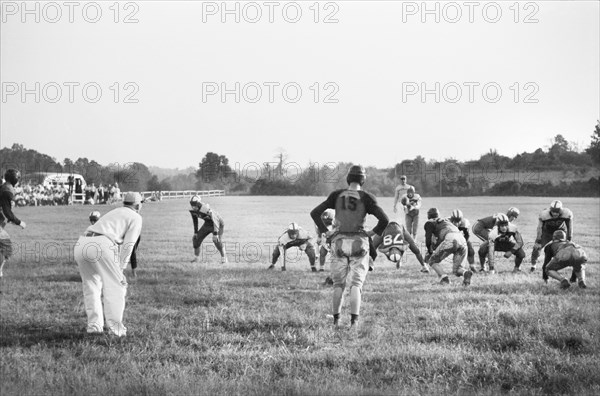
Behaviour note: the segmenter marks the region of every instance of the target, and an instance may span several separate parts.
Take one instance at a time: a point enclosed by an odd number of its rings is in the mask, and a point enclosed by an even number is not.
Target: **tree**
[[[197,182],[213,182],[217,180],[227,178],[233,174],[232,170],[228,164],[229,162],[226,156],[211,152],[208,152],[199,164],[199,168],[196,174]]]
[[[596,165],[600,165],[600,121],[599,119],[595,128],[594,132],[591,137],[592,139],[590,145],[585,151],[591,156],[592,160]]]

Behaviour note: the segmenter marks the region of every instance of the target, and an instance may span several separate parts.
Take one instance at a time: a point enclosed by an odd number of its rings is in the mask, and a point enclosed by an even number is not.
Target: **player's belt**
[[[86,237],[90,237],[103,236],[103,234],[101,234],[94,232],[90,231],[86,231],[83,236]]]

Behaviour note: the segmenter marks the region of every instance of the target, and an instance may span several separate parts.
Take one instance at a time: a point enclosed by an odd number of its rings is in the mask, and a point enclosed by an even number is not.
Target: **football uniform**
[[[199,207],[195,207],[189,210],[192,217],[194,230],[193,247],[196,249],[200,247],[203,241],[209,234],[218,235],[219,239],[223,235],[224,229],[224,222],[222,218],[215,210],[211,209],[207,213],[203,213]],[[203,220],[205,222],[200,229],[198,229],[199,219]]]
[[[554,217],[552,215],[549,208],[546,208],[540,213],[539,217],[536,240],[532,252],[531,263],[534,268],[543,247],[551,241],[554,231],[561,230],[566,233],[567,240],[572,240],[573,224],[573,214],[568,208],[561,208],[558,216]]]
[[[570,241],[556,241],[556,240],[547,244],[544,248],[545,260],[542,268],[543,278],[544,280],[548,279],[547,271],[553,270],[558,271],[567,267],[573,267],[573,272],[578,273],[585,270],[585,264],[588,260],[587,255],[583,249],[578,245]],[[583,274],[581,278],[585,278]]]
[[[315,267],[316,254],[312,238],[307,231],[300,227],[296,230],[297,234],[296,238],[291,238],[289,234],[289,230],[286,230],[278,239],[278,248],[274,249],[272,259],[272,263],[271,268],[275,265],[282,253],[285,254],[286,250],[293,247],[297,247],[306,253],[311,267]],[[284,263],[284,269],[285,267],[285,261]]]
[[[373,231],[376,235],[381,235],[388,224],[388,219],[373,195],[363,190],[341,189],[331,193],[326,200],[311,211],[311,216],[319,228],[320,233],[326,233],[327,229],[320,216],[328,208],[335,209],[335,220],[336,228],[330,236],[332,253],[331,264],[332,275],[334,286],[345,287],[347,278],[351,285],[361,289],[367,274],[369,265],[369,238],[365,230],[366,214],[372,214],[379,220]]]
[[[458,231],[462,232],[467,244],[467,260],[470,266],[473,268],[474,262],[474,258],[475,254],[474,249],[470,240],[470,234],[469,230],[470,228],[470,224],[469,219],[463,218],[457,223],[452,223],[460,230]]]
[[[327,255],[330,250],[330,245],[327,241],[325,235],[320,232],[318,227],[315,223],[315,229],[317,236],[317,244],[319,247],[319,258],[321,271],[324,271],[324,268]],[[320,216],[327,229],[327,232],[333,232],[334,226],[335,211],[332,209],[328,209]]]
[[[453,256],[453,273],[460,277],[464,272],[462,265],[467,252],[466,240],[463,235],[456,226],[451,223],[448,219],[438,218],[427,220],[424,226],[425,232],[426,245],[429,257],[429,264],[432,265],[440,263],[447,257],[452,254]],[[435,245],[432,238],[435,238]]]
[[[12,244],[9,234],[4,229],[7,223],[10,222],[16,225],[20,225],[21,221],[16,217],[12,211],[12,207],[15,195],[15,190],[12,184],[6,182],[0,186],[0,253],[3,257],[0,260],[2,262],[12,256],[13,251]]]
[[[496,224],[496,217],[493,215],[478,220],[473,226],[472,230],[474,235],[475,235],[485,243],[488,239],[489,233]]]
[[[401,202],[404,208],[405,214],[405,224],[407,229],[412,236],[415,237],[417,233],[419,220],[419,211],[421,207],[421,196],[415,193],[411,198],[406,194],[402,197]]]
[[[515,268],[519,268],[522,262],[525,257],[525,253],[523,249],[523,241],[520,233],[516,225],[509,223],[506,231],[502,232],[497,225],[489,232],[488,240],[480,245],[479,253],[480,262],[482,269],[484,268],[486,256],[489,261],[489,269],[494,270],[494,251],[509,252],[515,255]]]
[[[386,228],[381,236],[377,235],[373,236],[373,246],[381,252],[385,254],[388,259],[392,261],[389,256],[392,249],[399,249],[398,250],[402,256],[406,250],[406,246],[408,246],[424,268],[425,265],[420,250],[410,234],[404,226],[394,221],[391,221]],[[399,267],[399,262],[397,262],[397,267]]]

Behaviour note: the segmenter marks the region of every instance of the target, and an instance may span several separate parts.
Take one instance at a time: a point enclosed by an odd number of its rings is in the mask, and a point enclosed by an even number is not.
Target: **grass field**
[[[137,280],[130,284],[124,322],[129,329],[128,337],[86,336],[80,279],[71,246],[86,227],[90,207],[56,207],[16,208],[16,214],[27,223],[29,228],[7,227],[18,250],[6,267],[0,295],[0,393],[4,396],[16,394],[245,394],[600,394],[600,287],[598,266],[600,247],[600,200],[564,198],[563,203],[575,213],[574,241],[584,246],[590,258],[587,289],[559,290],[558,282],[542,283],[540,272],[512,275],[513,262],[501,258],[498,275],[474,275],[471,287],[465,288],[453,277],[451,286],[439,286],[435,275],[423,275],[410,252],[400,271],[380,257],[366,280],[358,338],[351,338],[347,331],[332,332],[330,316],[332,288],[323,284],[326,273],[310,273],[306,256],[289,252],[288,272],[266,271],[272,246],[291,220],[315,233],[308,212],[322,200],[314,197],[242,197],[217,197],[208,200],[225,219],[225,236],[231,264],[222,266],[211,244],[206,244],[202,264],[190,264],[192,224],[185,200],[148,204],[143,207],[144,227],[139,254],[140,267]],[[522,211],[517,224],[529,246],[523,267],[527,270],[539,213],[552,199],[523,197],[501,198],[475,197],[471,198],[425,198],[424,209],[437,205],[444,216],[459,207],[471,221],[517,205]],[[379,199],[383,208],[391,215],[392,199]],[[343,325],[348,326],[348,309],[344,306]],[[104,214],[109,207],[96,207]]]

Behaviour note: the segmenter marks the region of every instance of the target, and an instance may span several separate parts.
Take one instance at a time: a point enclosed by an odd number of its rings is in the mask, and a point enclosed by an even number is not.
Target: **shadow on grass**
[[[41,279],[48,282],[77,282],[81,283],[81,276],[78,274],[56,274],[54,275],[50,275],[42,277]]]
[[[76,329],[72,328],[62,329],[51,326],[44,326],[44,327],[28,324],[3,324],[0,330],[0,347],[11,347],[18,346],[26,348],[42,344],[53,346],[69,344],[81,341],[86,337],[90,337],[81,329]]]

